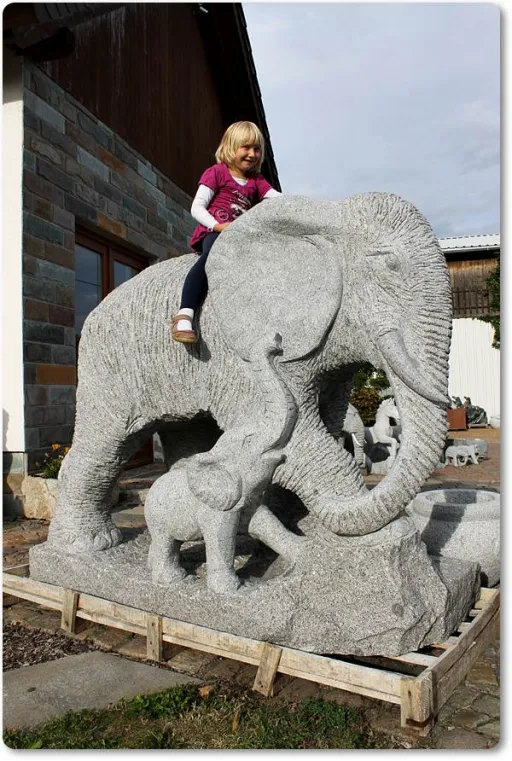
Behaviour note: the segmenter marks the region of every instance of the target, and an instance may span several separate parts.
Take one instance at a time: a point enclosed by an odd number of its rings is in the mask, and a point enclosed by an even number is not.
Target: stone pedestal
[[[378,532],[362,537],[337,537],[310,520],[302,555],[292,570],[284,568],[280,558],[271,563],[249,562],[239,573],[246,579],[240,591],[230,596],[216,595],[206,588],[204,569],[171,586],[154,586],[147,564],[149,534],[145,531],[110,550],[89,554],[67,554],[47,543],[32,548],[30,552],[31,578],[72,589],[169,617],[242,636],[317,653],[371,655],[399,655],[445,639],[456,629],[471,607],[479,588],[477,564],[446,558],[431,559],[417,529],[403,516]],[[188,545],[182,549],[184,564],[192,571],[202,564],[197,545]]]

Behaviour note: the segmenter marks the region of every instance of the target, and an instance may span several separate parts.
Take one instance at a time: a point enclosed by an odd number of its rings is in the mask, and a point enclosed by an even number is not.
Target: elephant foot
[[[47,541],[54,546],[59,546],[68,552],[93,552],[106,550],[122,543],[123,539],[122,533],[110,519],[96,526],[88,528],[83,525],[83,520],[78,525],[60,524],[54,520],[51,523]]]
[[[232,594],[238,591],[242,585],[241,581],[234,571],[228,571],[224,570],[220,571],[207,571],[207,585],[209,590],[217,594]]]
[[[164,585],[166,586],[178,583],[184,580],[188,575],[183,567],[165,564],[158,565],[152,568],[152,582],[156,585]]]

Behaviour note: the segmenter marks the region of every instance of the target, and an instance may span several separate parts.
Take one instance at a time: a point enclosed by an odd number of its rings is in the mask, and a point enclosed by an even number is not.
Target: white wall
[[[492,348],[492,341],[494,332],[491,325],[480,320],[469,318],[459,318],[453,320],[453,330],[450,357],[449,392],[451,396],[459,396],[463,402],[465,396],[469,396],[473,404],[482,407],[486,412],[489,420],[491,416],[500,414],[500,350]]]
[[[24,421],[22,276],[22,178],[23,156],[23,112],[22,57],[16,57],[4,47],[3,74],[2,147],[2,358],[3,451],[20,452],[25,450]]]

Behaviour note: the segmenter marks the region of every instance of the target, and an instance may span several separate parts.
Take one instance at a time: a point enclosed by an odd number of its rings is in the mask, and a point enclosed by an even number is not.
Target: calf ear
[[[239,476],[234,478],[232,474],[221,465],[197,461],[190,464],[187,469],[187,483],[192,494],[200,501],[212,509],[218,511],[227,511],[233,509],[241,499],[242,493],[242,483]]]
[[[341,268],[336,247],[323,236],[332,226],[335,213],[328,202],[315,202],[310,199],[284,196],[263,201],[236,220],[218,237],[211,250],[206,266],[209,290],[208,297],[225,340],[238,355],[248,361],[251,347],[265,334],[279,333],[282,337],[283,361],[297,359],[306,355],[318,347],[333,322],[339,308],[342,291]]]

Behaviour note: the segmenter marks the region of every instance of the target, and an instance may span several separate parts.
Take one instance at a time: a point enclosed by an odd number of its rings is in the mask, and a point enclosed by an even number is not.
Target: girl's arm
[[[193,200],[191,208],[191,214],[198,223],[211,230],[217,225],[217,220],[206,210],[214,196],[214,191],[206,185],[200,185],[196,194]]]
[[[265,194],[262,198],[262,200],[266,200],[265,199],[277,197],[281,195],[281,193],[273,188],[270,188]]]

